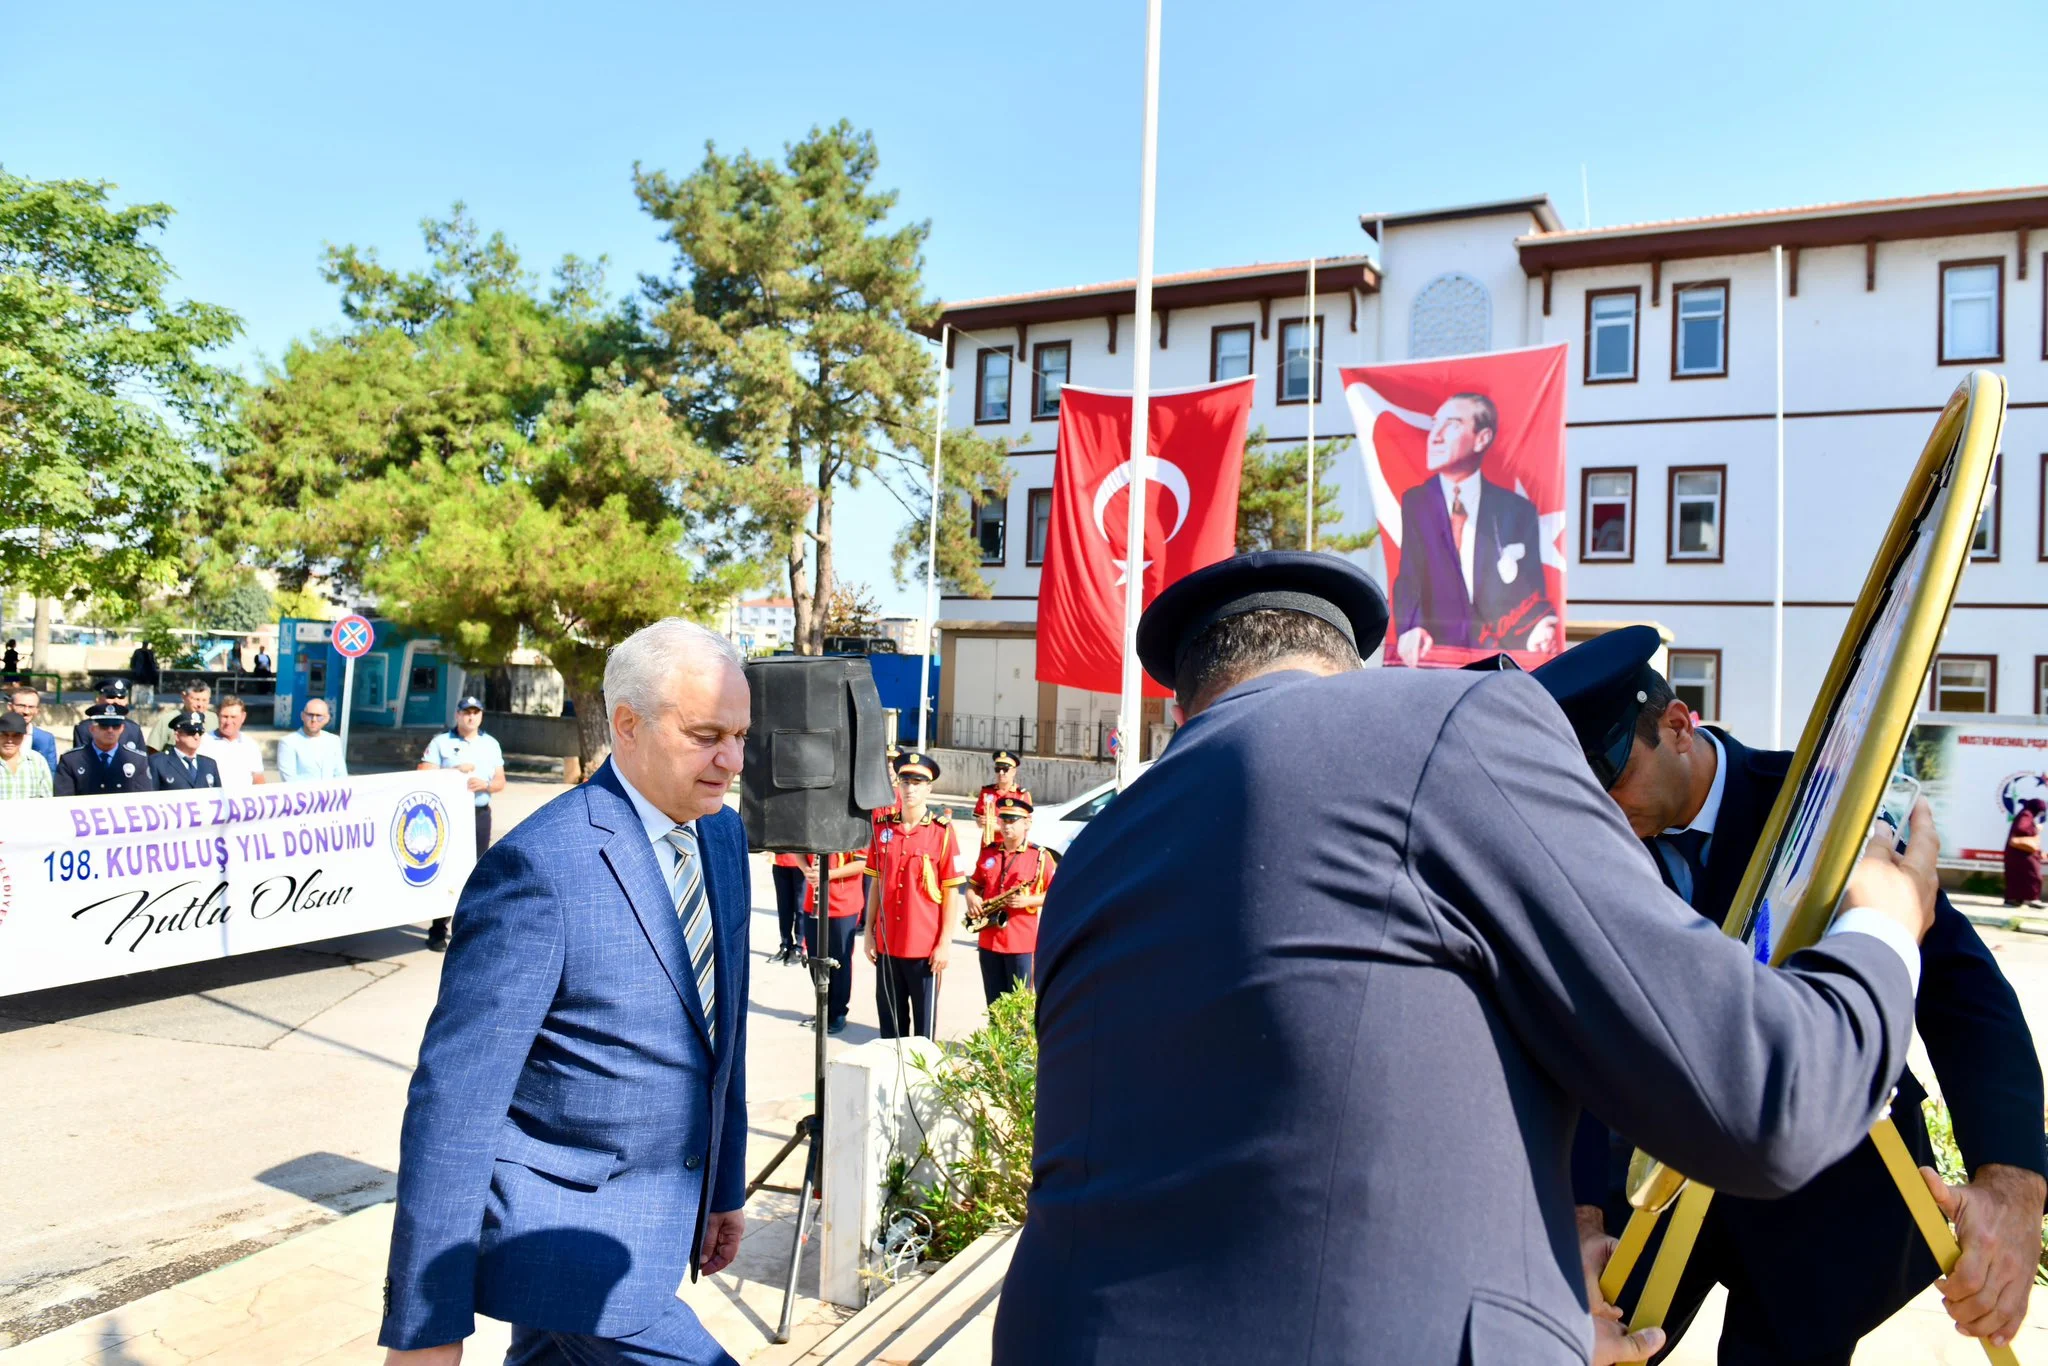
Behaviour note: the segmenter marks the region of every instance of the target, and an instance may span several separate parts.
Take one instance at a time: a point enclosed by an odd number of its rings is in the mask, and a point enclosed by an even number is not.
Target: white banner
[[[1989,868],[2002,867],[2002,852],[2011,823],[2024,800],[2048,797],[2048,719],[2028,716],[1971,716],[1923,713],[1906,746],[1909,765],[1929,800],[1942,838],[1941,859],[1944,864]]]
[[[463,773],[448,769],[214,792],[182,791],[14,801],[0,805],[0,996],[329,938],[450,915],[476,858],[473,801]]]

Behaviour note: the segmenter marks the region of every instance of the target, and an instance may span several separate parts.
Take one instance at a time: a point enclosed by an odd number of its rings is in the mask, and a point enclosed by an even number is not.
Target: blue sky
[[[395,264],[418,257],[417,221],[459,199],[541,265],[567,252],[610,256],[616,288],[669,260],[629,190],[633,162],[685,173],[707,141],[766,153],[839,116],[873,130],[905,216],[931,220],[927,279],[936,295],[957,298],[1126,277],[1134,272],[1143,0],[966,4],[461,4],[359,2],[352,5],[20,5],[0,13],[0,164],[26,176],[106,178],[129,200],[165,200],[179,211],[164,243],[187,295],[234,307],[248,323],[243,364],[279,355],[290,338],[336,323],[334,293],[316,275],[323,242],[375,245]],[[1580,164],[1588,166],[1594,223],[2048,181],[2048,88],[2033,71],[2048,33],[2048,5],[1985,2],[1937,19],[1926,7],[1889,4],[1346,5],[1165,0],[1157,262],[1162,271],[1361,250],[1360,210],[1395,211],[1549,191],[1569,225],[1581,223]],[[902,513],[885,494],[863,493],[840,515],[843,571],[872,583],[892,610],[918,611],[922,594],[891,583],[886,548]]]

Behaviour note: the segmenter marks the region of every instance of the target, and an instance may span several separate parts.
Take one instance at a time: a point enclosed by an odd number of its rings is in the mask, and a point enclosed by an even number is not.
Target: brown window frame
[[[992,490],[985,490],[981,498],[970,500],[971,523],[977,546],[981,554],[980,567],[1007,567],[1008,537],[1007,493],[997,493]],[[1001,514],[998,523],[1002,545],[995,558],[989,558],[981,540],[983,508],[991,506],[1001,508]]]
[[[2005,360],[2005,258],[2000,256],[1946,260],[1939,262],[1937,272],[1937,364],[1941,366],[1999,364]],[[1997,269],[1996,312],[1995,332],[1996,350],[1994,355],[1952,359],[1946,358],[1946,276],[1950,269],[1994,265]]]
[[[1311,397],[1289,398],[1285,395],[1285,339],[1288,326],[1312,322],[1306,314],[1275,319],[1276,374],[1275,403],[1280,406],[1298,406],[1323,402],[1324,341],[1326,334],[1324,313],[1314,315],[1311,336]]]
[[[1728,465],[1703,465],[1674,466],[1669,469],[1667,479],[1667,509],[1665,545],[1666,564],[1720,564],[1725,562],[1726,548],[1728,497]],[[1716,553],[1710,556],[1692,554],[1678,555],[1675,550],[1676,506],[1676,481],[1680,474],[1719,473],[1721,482],[1716,529]]]
[[[1995,455],[1992,473],[1992,495],[1990,507],[1991,547],[1988,552],[1979,552],[1974,548],[1975,532],[1973,527],[1972,544],[1969,559],[1971,563],[1994,563],[1999,561],[2002,549],[2002,497],[2003,493],[2002,452]]]
[[[2048,655],[2036,655],[2034,659],[2034,692],[2035,714],[2048,715],[2048,706],[2044,706],[2044,691],[2043,687],[2044,673],[2048,673]]]
[[[1725,667],[1722,648],[1695,647],[1679,648],[1674,646],[1667,649],[1667,672],[1676,672],[1668,668],[1673,657],[1683,655],[1709,656],[1713,659],[1714,679],[1713,685],[1715,706],[1715,715],[1701,714],[1702,723],[1718,723],[1724,719],[1726,709],[1719,706],[1725,690]],[[1667,678],[1675,692],[1676,683]]]
[[[1935,655],[1929,667],[1928,682],[1928,708],[1932,711],[1941,711],[1938,700],[1940,690],[1939,679],[1939,665],[1946,661],[1962,661],[1987,663],[1989,667],[1988,691],[1986,715],[1997,714],[1998,666],[1999,657],[1995,655],[1955,653],[1940,653]]]
[[[1636,383],[1640,377],[1640,352],[1642,333],[1641,286],[1626,286],[1587,290],[1584,299],[1584,328],[1582,340],[1582,384],[1589,385]],[[1592,340],[1593,307],[1596,298],[1630,295],[1633,305],[1631,372],[1626,376],[1595,377],[1590,367],[1594,351]]]
[[[1035,558],[1032,552],[1032,543],[1036,530],[1035,506],[1042,494],[1048,505],[1047,531],[1046,540],[1049,544],[1052,487],[1027,488],[1026,511],[1026,567],[1035,567],[1043,564],[1047,546],[1041,543]]]
[[[1062,390],[1071,378],[1072,356],[1072,343],[1068,340],[1035,343],[1033,348],[1030,419],[1034,421],[1043,420],[1057,420],[1058,409],[1045,410],[1043,401],[1044,355],[1049,349],[1064,349],[1067,354],[1066,378],[1062,382]],[[1013,373],[1012,382],[1013,394],[1015,381]]]
[[[1730,372],[1730,344],[1732,329],[1732,285],[1729,277],[1676,283],[1671,288],[1672,333],[1670,363],[1672,381],[1727,378]],[[1680,353],[1680,298],[1687,290],[1719,288],[1724,296],[1721,323],[1720,369],[1713,371],[1700,370],[1681,373],[1678,364]]]
[[[1246,375],[1255,374],[1256,329],[1253,323],[1214,325],[1211,330],[1209,381],[1215,383],[1221,380],[1219,373],[1220,351],[1220,335],[1229,332],[1243,332],[1247,340],[1247,361],[1252,367]]]
[[[2039,562],[2048,563],[2048,452],[2042,452],[2039,462],[2037,489],[2037,558]]]
[[[2041,261],[2042,295],[2042,359],[2048,360],[2048,252],[2044,252]]]
[[[1616,564],[1633,563],[1635,559],[1636,533],[1639,520],[1641,480],[1636,466],[1602,466],[1582,469],[1580,520],[1581,530],[1580,557],[1582,563],[1597,564]],[[1619,555],[1611,552],[1593,553],[1588,549],[1592,526],[1590,515],[1590,484],[1594,475],[1626,474],[1630,477],[1629,510],[1625,551]]]
[[[976,352],[974,410],[974,425],[1008,425],[1014,418],[1016,381],[1015,368],[1017,359],[1014,345],[981,348]],[[1009,390],[1006,414],[999,418],[985,417],[984,392],[988,356],[999,353],[1008,357],[1010,362]]]

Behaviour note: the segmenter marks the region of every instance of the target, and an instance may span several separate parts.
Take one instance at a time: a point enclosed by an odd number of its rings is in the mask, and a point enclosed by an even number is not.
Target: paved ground
[[[0,1145],[9,1179],[0,1185],[0,1348],[35,1338],[388,1199],[393,1187],[400,1116],[421,1030],[436,994],[441,956],[425,952],[421,928],[405,928],[0,1000]],[[753,985],[748,1077],[751,1105],[750,1166],[758,1169],[812,1104],[811,982],[803,969],[766,963],[778,938],[766,860],[754,859]],[[971,940],[956,943],[953,979],[941,997],[941,1032],[966,1033],[984,1017]],[[876,1038],[871,968],[857,955],[851,1025],[835,1049]],[[787,1223],[747,1242],[761,1280],[778,1288],[790,1241]],[[500,798],[501,831],[564,790],[559,784],[514,782]],[[787,1218],[795,1198],[767,1194],[756,1213]]]

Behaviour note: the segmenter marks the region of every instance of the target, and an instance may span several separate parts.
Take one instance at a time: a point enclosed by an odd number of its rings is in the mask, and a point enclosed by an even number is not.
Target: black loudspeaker
[[[885,716],[870,666],[865,658],[789,655],[748,661],[745,671],[751,694],[751,729],[742,776],[741,811],[751,850],[824,853],[864,848],[870,840],[869,811],[894,799],[886,758]]]

